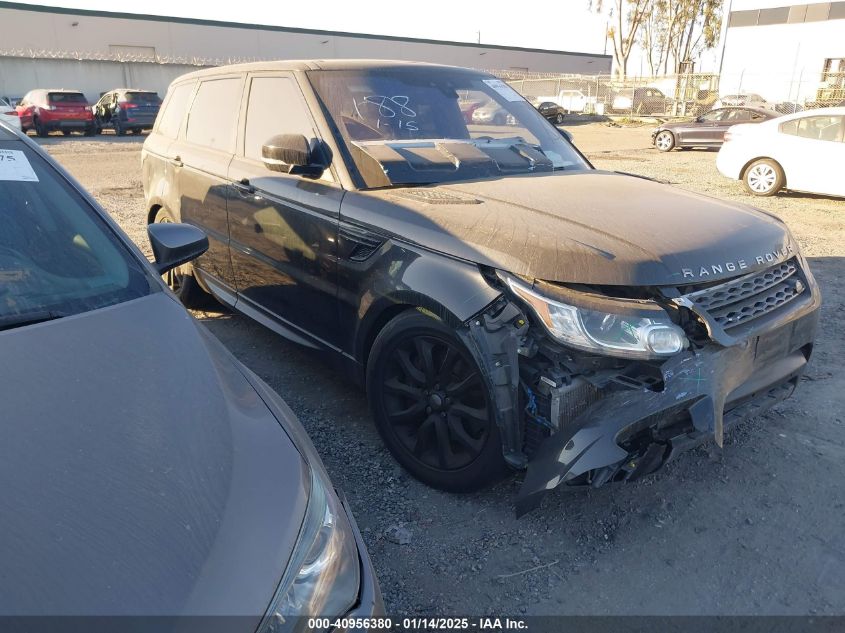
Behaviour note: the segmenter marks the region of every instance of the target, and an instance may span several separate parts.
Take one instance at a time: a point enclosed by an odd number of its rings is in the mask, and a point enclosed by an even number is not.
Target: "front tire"
[[[667,152],[672,150],[675,146],[675,137],[670,131],[660,131],[655,138],[655,147],[662,152]]]
[[[555,118],[555,122],[558,126],[564,122],[564,117],[562,113],[558,113]]]
[[[367,364],[367,393],[377,428],[384,442],[397,461],[414,477],[432,487],[451,492],[472,492],[488,486],[502,478],[509,471],[503,456],[500,436],[493,414],[492,398],[486,382],[471,355],[452,328],[416,310],[408,310],[391,320],[376,337]]]
[[[743,183],[747,191],[753,195],[761,197],[767,197],[775,195],[785,185],[785,175],[780,165],[776,161],[766,158],[755,161],[748,166],[743,175]]]
[[[194,276],[192,264],[190,262],[164,273],[163,278],[172,291],[187,308],[203,308],[208,306],[212,296],[203,290]],[[156,223],[172,223],[176,221],[167,209],[161,208],[157,211],[154,221]]]

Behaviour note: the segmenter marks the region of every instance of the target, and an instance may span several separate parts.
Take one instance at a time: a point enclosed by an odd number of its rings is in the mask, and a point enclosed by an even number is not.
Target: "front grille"
[[[794,258],[759,273],[755,273],[685,295],[697,310],[704,313],[727,333],[740,326],[749,325],[754,321],[778,309],[809,291],[805,282],[800,279],[799,268]]]

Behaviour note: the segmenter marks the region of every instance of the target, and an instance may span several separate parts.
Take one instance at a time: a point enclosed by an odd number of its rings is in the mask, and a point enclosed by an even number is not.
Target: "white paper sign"
[[[524,98],[506,83],[499,79],[488,79],[482,81],[487,85],[497,92],[509,102],[522,101]]]
[[[23,151],[0,149],[0,181],[11,181],[38,182],[38,178]]]

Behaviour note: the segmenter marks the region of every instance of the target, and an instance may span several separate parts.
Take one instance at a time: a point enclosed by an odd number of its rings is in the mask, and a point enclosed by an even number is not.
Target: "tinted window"
[[[729,18],[729,26],[734,27],[747,26],[756,25],[759,11],[757,10],[745,10],[743,11],[731,11]]]
[[[278,134],[300,134],[311,140],[315,135],[307,111],[298,87],[292,79],[283,77],[257,77],[252,79],[249,94],[246,121],[244,153],[245,157],[260,160],[262,147],[267,140]]]
[[[807,5],[805,17],[806,22],[827,20],[830,12],[830,2],[825,3],[816,3]]]
[[[731,122],[738,122],[749,121],[751,117],[749,111],[745,110],[732,110],[727,112],[726,116],[721,120]]]
[[[794,135],[815,140],[832,141],[841,141],[843,130],[843,117],[839,116],[813,116],[794,120],[785,123],[780,126],[780,131],[783,133]]]
[[[124,98],[126,102],[142,104],[158,104],[160,100],[157,93],[147,92],[127,92]]]
[[[789,7],[776,7],[778,8],[762,9],[760,10],[757,24],[762,25],[781,24],[786,23],[789,15]]]
[[[82,93],[48,93],[48,101],[52,104],[87,104],[87,100]]]
[[[48,311],[60,314],[78,313],[140,297],[150,292],[149,278],[140,263],[135,261],[99,216],[71,186],[62,179],[38,154],[21,142],[0,141],[0,329],[9,326],[16,316]]]
[[[714,110],[702,115],[702,121],[713,122],[721,120],[725,116],[726,110]]]
[[[189,113],[186,136],[187,141],[213,149],[232,152],[234,148],[234,134],[241,95],[241,78],[236,78],[209,80],[201,82]]]
[[[189,98],[194,88],[194,83],[187,83],[176,86],[172,89],[163,110],[159,115],[157,131],[163,135],[174,139],[177,137],[187,106]]]

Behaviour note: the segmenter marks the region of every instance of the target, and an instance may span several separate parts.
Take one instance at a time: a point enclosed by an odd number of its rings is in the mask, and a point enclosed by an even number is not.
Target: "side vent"
[[[363,262],[373,255],[382,245],[386,239],[364,229],[348,225],[339,227],[339,253],[342,258],[357,262]]]

